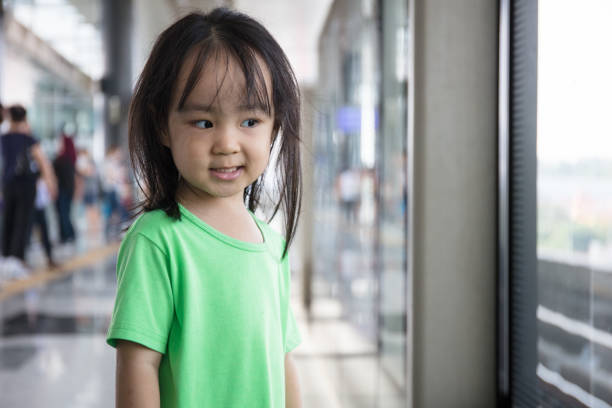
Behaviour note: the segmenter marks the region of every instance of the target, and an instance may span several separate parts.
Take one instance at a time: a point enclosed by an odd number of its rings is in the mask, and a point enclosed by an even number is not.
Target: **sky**
[[[571,162],[592,158],[612,160],[612,47],[612,0],[539,0],[538,74],[538,160],[548,163]]]

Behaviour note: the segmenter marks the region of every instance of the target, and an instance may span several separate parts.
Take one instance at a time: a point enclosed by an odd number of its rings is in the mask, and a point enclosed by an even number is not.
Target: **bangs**
[[[235,63],[240,69],[246,82],[243,91],[243,105],[251,109],[256,109],[265,112],[268,116],[272,116],[273,110],[273,102],[267,86],[261,64],[265,64],[263,58],[258,58],[257,54],[247,44],[238,41],[230,42],[217,37],[214,34],[201,44],[195,46],[193,52],[197,52],[191,71],[186,82],[178,103],[178,110],[182,110],[190,94],[196,86],[207,63],[212,61],[218,66],[225,66],[223,73],[217,72],[219,80],[215,95],[207,107],[212,108],[227,78],[230,65]]]

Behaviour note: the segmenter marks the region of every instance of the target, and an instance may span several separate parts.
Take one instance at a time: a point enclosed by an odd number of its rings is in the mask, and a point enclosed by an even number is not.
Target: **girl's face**
[[[239,66],[230,58],[228,63],[225,57],[209,58],[196,85],[186,100],[183,108],[178,109],[178,102],[193,65],[193,56],[182,66],[178,80],[178,88],[171,105],[168,123],[168,133],[164,138],[163,142],[171,151],[174,162],[183,180],[179,185],[177,193],[177,200],[181,201],[185,200],[203,203],[218,199],[231,203],[243,202],[243,190],[261,175],[267,167],[274,121],[273,114],[269,115],[260,107],[247,105],[245,90],[245,79]],[[264,63],[259,60],[265,78],[267,90],[271,92],[271,82],[270,75]]]

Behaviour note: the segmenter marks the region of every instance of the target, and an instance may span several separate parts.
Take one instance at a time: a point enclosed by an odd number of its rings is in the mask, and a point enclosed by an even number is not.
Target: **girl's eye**
[[[205,129],[210,128],[214,127],[213,126],[212,122],[208,120],[199,120],[194,122],[194,125],[199,128]]]
[[[253,127],[255,126],[260,122],[256,119],[246,119],[248,120],[244,120],[241,124],[241,126],[246,127]]]

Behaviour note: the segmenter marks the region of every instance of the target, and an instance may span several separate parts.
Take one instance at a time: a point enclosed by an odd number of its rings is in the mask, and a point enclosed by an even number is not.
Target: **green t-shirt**
[[[290,275],[288,256],[282,259],[284,239],[264,222],[253,217],[263,235],[264,244],[249,243],[232,238],[212,228],[180,205],[181,220],[173,220],[160,210],[145,213],[134,222],[123,241],[119,253],[117,267],[118,289],[107,341],[113,348],[119,339],[136,342],[163,354],[159,370],[161,407],[196,407],[200,408],[237,407],[285,408],[284,355],[300,343],[300,336],[290,305]]]

